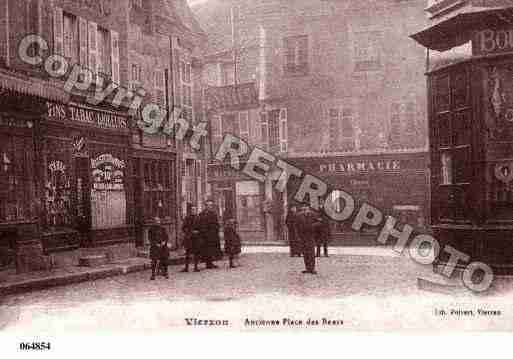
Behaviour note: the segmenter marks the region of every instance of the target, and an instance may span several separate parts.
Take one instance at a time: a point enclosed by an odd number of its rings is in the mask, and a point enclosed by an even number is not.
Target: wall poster
[[[92,228],[97,229],[112,228],[122,226],[126,224],[126,195],[124,181],[124,173],[126,166],[126,162],[108,153],[105,153],[91,159],[92,182],[91,191],[91,212]]]

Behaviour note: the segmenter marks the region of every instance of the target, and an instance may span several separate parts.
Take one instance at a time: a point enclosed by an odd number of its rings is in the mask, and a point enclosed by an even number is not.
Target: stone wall
[[[266,102],[273,108],[288,108],[289,152],[299,154],[310,152],[341,152],[340,146],[331,144],[330,137],[333,132],[328,114],[330,109],[350,108],[353,115],[353,123],[360,133],[357,140],[357,151],[409,148],[424,148],[427,144],[426,88],[424,75],[426,52],[408,36],[428,23],[424,10],[427,4],[425,0],[397,1],[353,1],[341,2],[314,0],[262,0],[256,1],[238,0],[238,42],[247,47],[256,46],[255,50],[245,49],[238,65],[240,82],[253,80],[259,83],[262,79],[264,69],[260,65],[260,28],[265,29],[265,42]],[[199,20],[211,37],[212,46],[208,51],[218,52],[231,46],[230,3],[213,0],[194,8]],[[288,76],[284,70],[284,37],[308,35],[308,74],[300,76]],[[215,76],[210,71],[218,71],[212,63],[230,61],[229,55],[208,56],[205,77],[210,84]],[[400,131],[392,130],[391,122],[395,112],[399,112]]]

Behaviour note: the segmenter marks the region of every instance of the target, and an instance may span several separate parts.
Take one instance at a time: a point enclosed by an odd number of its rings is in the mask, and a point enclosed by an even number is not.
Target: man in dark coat
[[[199,218],[199,228],[200,236],[203,242],[202,247],[202,255],[205,260],[207,269],[219,268],[212,262],[217,258],[222,257],[221,245],[220,244],[218,216],[214,208],[214,202],[208,199],[205,210],[200,213]]]
[[[297,232],[298,218],[298,214],[295,206],[290,208],[287,214],[285,222],[288,230],[288,238],[290,250],[290,256],[293,257],[297,256],[300,257],[301,255],[301,244]]]
[[[330,235],[330,224],[327,218],[322,213],[317,216],[317,222],[315,227],[316,231],[316,244],[317,246],[316,257],[321,257],[321,245],[324,250],[324,256],[328,258],[328,243]]]
[[[168,279],[167,267],[168,263],[169,253],[167,246],[167,234],[164,228],[160,225],[160,221],[156,220],[154,225],[150,228],[149,232],[150,250],[150,254],[152,274],[150,279],[154,281],[158,270],[161,269],[164,276]]]
[[[188,272],[191,256],[193,257],[194,265],[194,272],[200,272],[198,265],[201,253],[200,254],[201,248],[200,225],[198,216],[196,212],[196,207],[192,206],[188,215],[184,219],[183,223],[182,230],[184,234],[184,245],[186,252],[185,263],[185,267],[181,272]]]
[[[227,219],[224,231],[225,248],[225,252],[229,259],[229,267],[234,268],[236,267],[234,262],[237,257],[241,252],[241,241],[240,237],[237,232],[236,227],[236,221],[233,219]]]
[[[316,217],[308,206],[304,206],[302,212],[299,217],[298,224],[298,232],[302,243],[303,249],[303,256],[305,265],[305,269],[302,273],[317,274],[315,267],[315,245],[316,247],[315,238],[315,225]]]

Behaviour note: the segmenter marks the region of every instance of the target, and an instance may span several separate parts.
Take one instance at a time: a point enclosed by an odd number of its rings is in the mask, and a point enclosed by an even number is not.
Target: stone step
[[[96,267],[104,265],[108,263],[108,260],[106,255],[88,255],[79,258],[79,266],[86,267]]]

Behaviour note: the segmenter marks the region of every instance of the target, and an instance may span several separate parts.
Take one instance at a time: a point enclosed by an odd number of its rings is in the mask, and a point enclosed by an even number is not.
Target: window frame
[[[294,35],[292,36],[287,36],[283,38],[283,47],[284,51],[283,64],[283,68],[285,76],[305,76],[309,74],[310,60],[310,48],[309,50],[310,43],[308,35]]]
[[[74,64],[79,62],[80,45],[79,40],[79,21],[77,16],[71,13],[63,12],[63,56],[70,60]],[[67,43],[68,38],[66,28],[67,19],[71,21],[72,25],[72,37],[71,44]],[[68,51],[72,51],[71,55]]]

